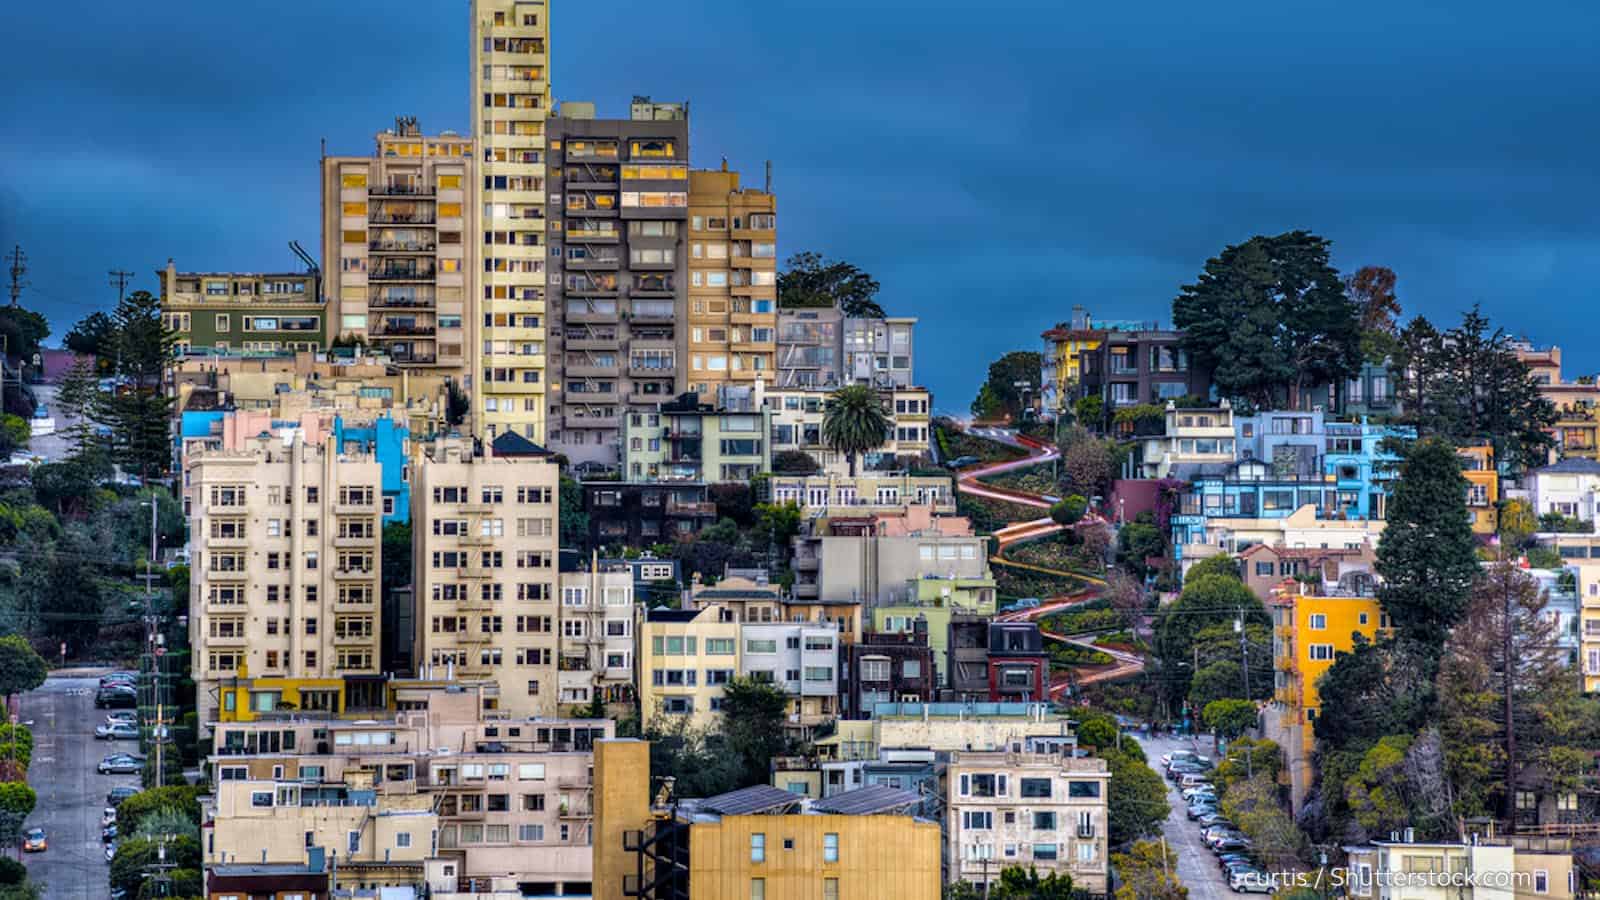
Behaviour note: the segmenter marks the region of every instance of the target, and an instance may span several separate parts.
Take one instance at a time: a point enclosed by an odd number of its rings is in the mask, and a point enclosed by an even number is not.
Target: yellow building
[[[940,828],[936,823],[915,818],[908,812],[923,801],[918,793],[876,785],[815,802],[801,815],[803,797],[764,784],[706,799],[651,803],[647,742],[605,740],[595,745],[595,897],[635,896],[648,899],[675,897],[768,900],[837,900],[861,896],[887,900],[933,900],[940,896]],[[641,863],[648,876],[643,884],[634,875]]]
[[[329,331],[336,337],[361,339],[402,367],[439,371],[459,378],[476,369],[477,327],[476,311],[478,210],[471,201],[477,177],[470,138],[453,134],[423,135],[414,119],[401,118],[394,129],[376,135],[375,155],[322,158],[322,258],[326,261],[328,289],[334,304]]]
[[[1499,484],[1492,445],[1461,447],[1457,452],[1462,464],[1463,474],[1468,483],[1467,494],[1467,507],[1472,519],[1472,531],[1477,534],[1493,534],[1497,529],[1498,523],[1497,512],[1499,497]]]
[[[477,430],[490,436],[511,431],[540,443],[546,441],[545,255],[546,189],[545,127],[551,103],[548,72],[549,6],[512,0],[473,0],[471,7],[471,99],[477,159],[481,177],[474,180],[480,225],[472,237],[480,242],[481,317],[482,365],[472,372]]]
[[[704,396],[714,396],[720,384],[776,381],[776,204],[774,195],[766,191],[740,187],[740,175],[724,166],[720,171],[690,171],[689,346],[688,389]]]
[[[736,616],[726,615],[723,607],[714,604],[691,610],[652,609],[645,612],[638,633],[640,716],[647,724],[659,716],[671,721],[687,716],[690,727],[703,728],[715,721],[723,690],[721,685],[738,673],[741,665],[741,626]]]
[[[1070,408],[1074,397],[1074,390],[1081,377],[1080,354],[1100,349],[1106,332],[1096,329],[1058,326],[1043,333],[1042,364],[1041,380],[1042,386],[1041,404],[1045,413],[1056,413]]]

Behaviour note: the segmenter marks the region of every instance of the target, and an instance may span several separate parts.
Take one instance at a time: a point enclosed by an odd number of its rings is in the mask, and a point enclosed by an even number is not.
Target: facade
[[[292,273],[270,274],[219,272],[179,272],[171,259],[158,273],[163,324],[175,334],[175,354],[180,357],[193,353],[241,350],[252,354],[318,350],[327,345],[329,331],[327,310],[319,273],[315,270]]]
[[[1375,548],[1365,543],[1357,547],[1303,548],[1290,548],[1279,545],[1254,544],[1239,553],[1238,560],[1241,578],[1254,594],[1265,603],[1272,599],[1276,591],[1286,580],[1316,578],[1311,582],[1320,590],[1345,593],[1358,596],[1373,596],[1376,588]]]
[[[802,599],[856,599],[866,608],[912,603],[921,593],[912,587],[928,576],[942,577],[953,583],[963,579],[990,579],[986,536],[952,534],[932,529],[904,535],[803,535],[794,538],[796,564],[795,597]]]
[[[1182,513],[1174,516],[1175,534],[1187,540],[1177,544],[1175,550],[1186,570],[1193,563],[1219,553],[1238,553],[1254,545],[1282,546],[1293,549],[1376,548],[1385,524],[1383,520],[1363,519],[1331,519],[1319,517],[1317,507],[1307,502],[1283,517],[1276,517],[1277,510],[1268,511],[1275,517],[1268,517],[1259,510],[1256,516],[1221,515],[1199,519],[1196,513]],[[1177,532],[1177,525],[1202,521],[1205,528]]]
[[[1393,840],[1343,848],[1348,860],[1346,892],[1349,897],[1364,900],[1392,897],[1408,900],[1531,900],[1537,898],[1568,900],[1580,895],[1571,839],[1473,836],[1471,843],[1436,843]],[[1440,873],[1424,879],[1423,873]]]
[[[860,642],[848,647],[848,673],[842,693],[842,715],[862,719],[870,717],[877,704],[885,702],[928,703],[936,698],[936,675],[933,652],[929,646],[927,629],[905,633],[866,633]]]
[[[1585,693],[1600,693],[1600,534],[1547,534],[1539,534],[1540,543],[1554,548],[1561,555],[1566,570],[1573,573],[1577,602],[1578,627],[1576,636],[1578,643],[1578,656]],[[1553,594],[1551,606],[1557,605]]]
[[[1292,806],[1297,814],[1314,780],[1311,758],[1315,743],[1314,723],[1321,706],[1316,683],[1331,668],[1338,654],[1352,651],[1357,633],[1369,642],[1389,627],[1388,616],[1372,596],[1314,596],[1290,594],[1274,598],[1268,605],[1273,621],[1274,700],[1267,712],[1265,734],[1283,747],[1290,782]]]
[[[851,460],[828,448],[823,441],[822,423],[831,390],[819,388],[768,388],[758,383],[755,401],[770,410],[772,452],[799,451],[807,453],[825,474],[849,476]],[[890,426],[883,445],[856,460],[858,473],[869,474],[873,470],[904,471],[907,458],[923,458],[929,453],[931,396],[925,388],[914,386],[885,386],[878,389],[885,413],[889,416]]]
[[[996,702],[1041,702],[1048,701],[1049,657],[1043,646],[1039,625],[1033,622],[991,622],[989,626],[988,659],[989,700]]]
[[[327,263],[335,318],[330,332],[345,339],[358,339],[403,367],[437,371],[461,380],[475,369],[478,335],[475,303],[478,219],[472,192],[477,177],[472,139],[449,133],[424,136],[413,119],[401,118],[394,129],[378,134],[373,157],[324,157],[322,161],[322,257]]]
[[[1182,332],[1152,328],[1142,328],[1135,331],[1107,330],[1097,347],[1079,353],[1079,396],[1098,396],[1104,401],[1108,416],[1119,408],[1152,403],[1165,404],[1183,397],[1208,397],[1211,390],[1210,374],[1191,363],[1188,353],[1180,347]]]
[[[1107,801],[1110,776],[1105,760],[1043,753],[976,751],[952,752],[945,776],[947,818],[945,860],[951,881],[970,881],[981,889],[1006,866],[1031,866],[1041,874],[1056,871],[1071,877],[1075,888],[1099,895],[1107,892],[1109,869],[1107,830]]]
[[[200,722],[243,719],[273,712],[280,705],[332,713],[384,706],[384,677],[379,670],[382,466],[370,455],[337,452],[330,439],[319,445],[296,439],[287,444],[271,437],[251,439],[241,450],[204,450],[185,459],[184,476],[191,536],[190,640]]]
[[[622,476],[631,480],[674,482],[745,482],[771,470],[770,412],[763,408],[735,411],[696,402],[691,394],[651,412],[630,412],[623,429]]]
[[[1236,459],[1233,412],[1225,399],[1219,408],[1179,408],[1170,402],[1166,404],[1165,427],[1162,434],[1144,437],[1139,442],[1142,477],[1149,479],[1159,479],[1190,471],[1197,467],[1228,465]]]
[[[715,604],[696,609],[645,609],[638,636],[640,717],[647,724],[662,716],[667,723],[685,716],[691,728],[704,728],[716,722],[725,683],[741,670],[741,624],[731,616],[725,616],[723,609]]]
[[[484,352],[470,382],[477,431],[491,437],[510,431],[537,442],[545,442],[548,380],[546,339],[546,129],[551,105],[548,64],[549,7],[510,0],[472,0],[470,14],[471,88],[469,94],[475,158],[480,162],[471,206],[482,218],[471,237],[479,242],[479,302],[474,306]]]
[[[1083,305],[1073,305],[1071,318],[1042,334],[1040,392],[1039,409],[1043,415],[1052,416],[1070,410],[1076,399],[1083,395],[1079,390],[1083,373],[1082,358],[1099,350],[1109,332],[1128,333],[1153,332],[1159,330],[1159,324],[1152,321],[1096,321]]]
[[[703,398],[714,396],[719,385],[748,383],[776,377],[776,200],[771,191],[741,188],[739,172],[729,171],[725,163],[720,171],[691,171],[689,182],[689,293],[687,389]]]
[[[742,651],[739,655],[738,675],[773,684],[782,691],[788,702],[786,728],[803,738],[820,726],[838,717],[841,637],[832,622],[778,622],[770,623],[745,622],[740,629]]]
[[[416,630],[414,660],[417,668],[433,677],[470,677],[495,682],[485,698],[490,707],[514,716],[554,716],[560,695],[556,674],[559,638],[590,618],[586,610],[568,619],[557,600],[559,468],[543,451],[510,432],[483,448],[469,439],[442,438],[426,449],[417,465],[413,498],[413,588]]]
[[[1472,520],[1472,529],[1475,534],[1488,535],[1496,533],[1498,526],[1498,505],[1500,500],[1499,475],[1496,468],[1493,446],[1485,445],[1458,448],[1457,455],[1461,459],[1463,475],[1468,482],[1467,495],[1467,507]]]
[[[699,482],[679,482],[595,481],[582,483],[585,510],[589,517],[589,543],[595,547],[627,546],[640,547],[688,537],[717,520],[716,504],[710,500],[707,485]]]
[[[852,477],[844,475],[790,475],[775,473],[765,482],[767,497],[773,503],[793,503],[800,507],[803,515],[809,518],[872,515],[895,512],[910,504],[930,506],[935,514],[952,515],[956,512],[954,483],[951,477],[884,473],[865,473]]]
[[[1553,514],[1590,523],[1594,522],[1600,509],[1600,462],[1590,459],[1573,457],[1528,472],[1525,478],[1528,494],[1536,518]]]
[[[939,896],[939,825],[910,815],[922,799],[913,792],[879,786],[842,794],[814,804],[801,815],[802,796],[764,784],[706,799],[676,799],[665,793],[652,804],[647,742],[603,741],[597,746],[595,773],[597,803],[594,897],[632,896],[654,900],[689,897],[786,898],[929,898]]]
[[[485,685],[401,684],[395,691],[400,712],[357,721],[288,715],[250,723],[217,723],[215,749],[204,763],[216,793],[207,801],[206,868],[246,862],[285,866],[333,860],[338,889],[413,886],[448,900],[510,900],[524,896],[519,884],[547,884],[540,894],[581,893],[592,877],[591,852],[593,746],[613,733],[610,720],[497,718],[483,712]]]
[[[914,317],[849,318],[836,308],[780,309],[777,321],[777,374],[772,384],[781,388],[835,389],[846,384],[865,384],[881,388],[908,387],[914,385]]]
[[[556,185],[548,194],[549,246],[550,446],[576,462],[618,464],[622,419],[630,411],[650,409],[681,394],[687,386],[682,362],[686,357],[689,128],[686,103],[652,103],[649,98],[635,97],[629,119],[595,119],[593,104],[566,102],[548,123],[550,175]]]
[[[634,695],[635,640],[634,577],[628,566],[591,559],[574,569],[563,568],[560,577],[561,626],[558,659],[559,702],[564,713],[575,714],[598,698],[603,704],[616,705],[618,712],[630,711]]]

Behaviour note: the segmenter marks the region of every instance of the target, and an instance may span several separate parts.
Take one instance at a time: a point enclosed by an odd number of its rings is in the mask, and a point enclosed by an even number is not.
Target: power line
[[[135,273],[123,270],[108,270],[109,280],[109,285],[118,288],[118,304],[120,305],[124,299],[126,287],[128,283]]]

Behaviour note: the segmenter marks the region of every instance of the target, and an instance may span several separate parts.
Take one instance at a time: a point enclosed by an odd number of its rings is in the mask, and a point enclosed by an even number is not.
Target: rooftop
[[[1600,475],[1600,461],[1582,458],[1568,458],[1534,470],[1529,474],[1536,475],[1575,474]]]

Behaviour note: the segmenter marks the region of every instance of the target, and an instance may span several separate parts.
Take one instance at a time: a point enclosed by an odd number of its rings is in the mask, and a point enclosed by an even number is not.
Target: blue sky
[[[1476,1],[1147,3],[711,0],[670,3],[617,0],[553,6],[553,77],[558,98],[597,100],[603,114],[622,115],[633,93],[691,101],[694,164],[715,167],[723,155],[755,181],[771,158],[780,208],[780,255],[808,248],[853,261],[880,278],[886,310],[919,316],[919,375],[942,409],[965,409],[990,359],[1009,349],[1036,349],[1040,332],[1081,302],[1101,317],[1168,318],[1171,298],[1220,247],[1255,234],[1307,227],[1333,240],[1338,266],[1392,266],[1407,311],[1450,320],[1474,301],[1508,329],[1563,346],[1573,372],[1600,370],[1600,317],[1591,313],[1600,276],[1600,116],[1600,3],[1551,1],[1511,8]],[[174,0],[137,4],[59,0],[9,4],[0,45],[10,84],[0,95],[0,248],[21,242],[32,263],[27,299],[54,319],[58,339],[76,318],[115,299],[104,271],[129,268],[146,290],[169,255],[183,268],[292,269],[287,240],[318,247],[317,155],[323,137],[332,153],[364,153],[397,113],[417,114],[426,130],[469,128],[466,0]]]

